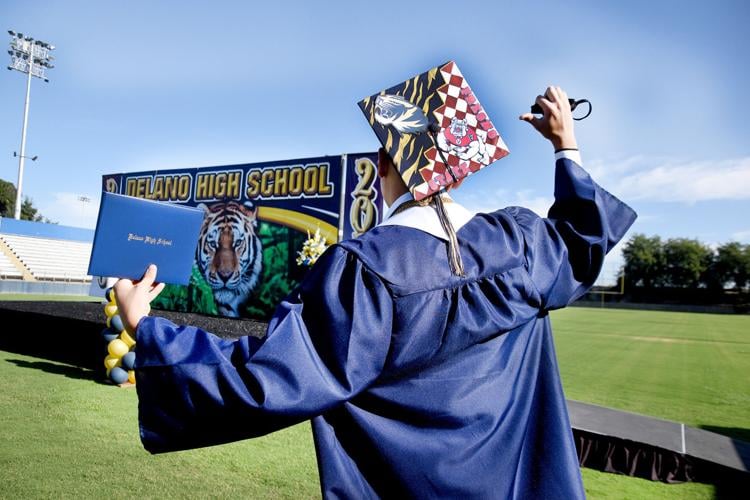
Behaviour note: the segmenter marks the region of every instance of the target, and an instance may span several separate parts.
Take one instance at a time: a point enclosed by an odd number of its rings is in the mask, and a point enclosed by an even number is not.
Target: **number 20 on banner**
[[[368,158],[360,158],[355,163],[355,171],[358,177],[358,182],[355,188],[351,193],[353,200],[349,214],[351,227],[354,229],[352,237],[358,237],[373,226],[377,218],[377,208],[374,203],[374,199],[376,195],[376,191],[373,187],[376,177],[376,165]]]

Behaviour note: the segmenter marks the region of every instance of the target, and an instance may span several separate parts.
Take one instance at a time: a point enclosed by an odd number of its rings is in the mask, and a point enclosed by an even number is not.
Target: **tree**
[[[25,197],[23,202],[21,206],[21,219],[26,220],[40,222],[46,220],[42,215],[38,213],[38,210],[34,207],[31,198]]]
[[[0,216],[5,217],[13,217],[14,213],[15,199],[16,193],[15,186],[11,183],[4,180],[0,179]]]
[[[735,289],[739,290],[744,289],[750,279],[750,245],[744,245],[738,242],[730,242],[722,245],[718,248],[712,271],[715,280],[723,287],[733,285]]]
[[[662,242],[658,236],[648,237],[642,234],[636,234],[624,245],[623,254],[625,262],[623,268],[627,286],[651,289],[663,287],[690,288],[705,287],[717,293],[728,287],[733,287],[740,292],[750,285],[750,244],[742,244],[738,242],[730,242],[722,245],[715,251],[706,245],[695,239],[675,238]]]
[[[707,272],[711,266],[713,258],[713,253],[711,249],[697,240],[684,238],[674,238],[667,241],[663,246],[663,250],[667,283],[672,287],[695,288],[707,281]]]
[[[16,190],[14,184],[0,178],[0,216],[10,218],[14,217]],[[21,208],[21,220],[25,220],[52,223],[40,214],[37,208],[33,206],[33,202],[29,197],[24,197]]]
[[[661,240],[658,236],[648,237],[642,234],[636,234],[626,243],[622,253],[625,260],[624,271],[627,286],[642,286],[646,288],[651,288],[662,285],[664,280],[664,258]]]

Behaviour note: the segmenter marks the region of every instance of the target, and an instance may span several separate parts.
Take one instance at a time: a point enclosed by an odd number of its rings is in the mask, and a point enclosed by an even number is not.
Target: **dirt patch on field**
[[[656,336],[647,336],[627,335],[610,333],[606,333],[589,331],[580,331],[577,333],[599,337],[616,338],[639,341],[669,344],[729,344],[750,345],[750,341],[723,340],[713,339],[705,339],[697,338],[689,339],[672,337]]]
[[[704,341],[694,341],[686,339],[681,339],[666,337],[657,337],[635,336],[620,336],[620,337],[632,339],[652,342],[671,343],[687,343],[706,342]]]

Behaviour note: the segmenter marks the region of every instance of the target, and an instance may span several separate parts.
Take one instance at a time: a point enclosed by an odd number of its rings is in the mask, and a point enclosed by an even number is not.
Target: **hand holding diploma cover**
[[[105,192],[102,197],[88,271],[88,275],[127,278],[134,280],[140,279],[149,265],[154,263],[159,268],[159,282],[182,285],[188,285],[195,256],[195,246],[204,216],[204,210]]]

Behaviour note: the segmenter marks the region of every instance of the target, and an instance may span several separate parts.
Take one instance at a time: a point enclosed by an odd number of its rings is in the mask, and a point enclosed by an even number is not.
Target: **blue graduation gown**
[[[344,241],[329,248],[296,291],[278,306],[264,339],[246,337],[230,342],[192,326],[178,326],[158,316],[145,318],[138,324],[136,369],[141,439],[147,450],[157,453],[219,444],[259,436],[311,418],[324,498],[366,498],[398,496],[441,498],[579,498],[585,496],[555,356],[547,310],[563,307],[584,293],[595,281],[604,257],[635,220],[635,212],[600,187],[570,159],[556,161],[555,201],[546,219],[518,206],[475,216],[457,231],[466,277],[451,275],[444,241],[418,229],[395,225],[377,227],[355,240]]]

